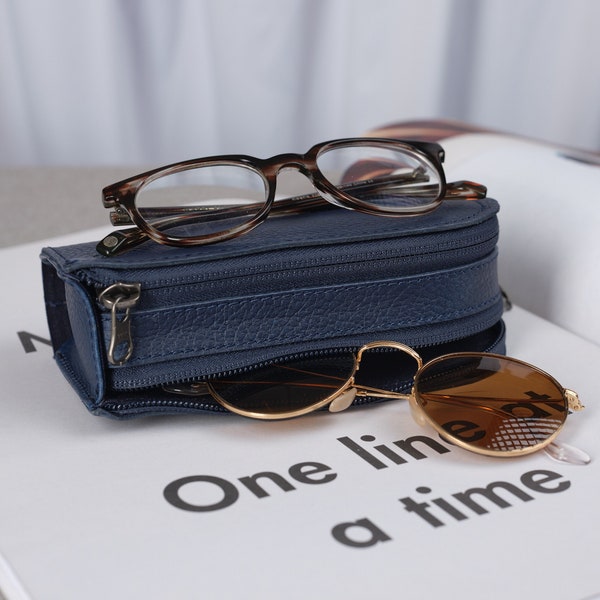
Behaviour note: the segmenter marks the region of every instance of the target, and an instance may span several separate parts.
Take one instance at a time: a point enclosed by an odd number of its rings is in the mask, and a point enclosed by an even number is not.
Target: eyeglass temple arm
[[[208,221],[220,219],[226,217],[234,217],[248,211],[255,214],[257,205],[250,204],[243,207],[217,207],[213,206],[193,207],[179,207],[175,209],[179,214],[171,216],[165,216],[172,213],[174,209],[170,208],[152,208],[144,209],[144,217],[153,220],[152,225],[157,228],[164,230],[187,223],[192,224],[199,221]],[[114,256],[124,253],[145,242],[150,237],[145,232],[137,227],[133,227],[112,232],[106,236],[97,244],[96,248],[99,253],[108,256]],[[275,201],[271,213],[277,215],[290,214],[304,210],[315,210],[332,208],[334,206],[316,194],[312,194],[283,200]]]
[[[247,211],[256,212],[256,204],[251,204],[243,207],[233,207],[221,208],[212,206],[196,207],[177,207],[176,209],[179,214],[168,217],[174,209],[170,208],[154,208],[144,209],[144,217],[152,220],[152,226],[164,230],[187,223],[192,224],[199,221],[208,221],[220,219],[226,217],[234,217]],[[149,237],[147,233],[137,227],[112,231],[98,243],[96,248],[99,253],[108,256],[114,256],[124,253],[145,242]],[[309,197],[302,197],[302,205],[291,206],[293,198],[275,202],[271,212],[278,214],[287,214],[309,209],[316,210],[334,207],[320,196],[312,195]]]
[[[177,215],[172,215],[174,208],[150,208],[144,209],[144,218],[155,219],[152,225],[163,230],[180,225],[184,222],[192,223],[201,220],[208,221],[230,216],[234,217],[245,211],[256,212],[257,204],[251,204],[244,207],[203,206],[177,207]],[[116,256],[136,247],[148,239],[148,234],[136,227],[111,232],[98,243],[96,248],[99,253],[108,256]],[[313,193],[275,201],[271,212],[276,215],[290,214],[306,210],[314,210],[330,208],[334,206],[317,193]],[[389,189],[390,183],[403,184],[422,180],[422,172],[418,168],[407,174],[390,176],[386,178],[356,183],[343,184],[339,186],[343,191],[351,188],[374,193],[381,189]],[[112,212],[113,224],[117,225],[121,222],[131,222],[128,214],[122,216],[118,213]]]
[[[231,207],[216,205],[181,207],[176,208],[178,215],[169,217],[174,208],[144,208],[144,216],[151,219],[166,218],[164,223],[159,221],[152,224],[156,226],[168,225],[172,219],[190,219],[197,215],[200,219],[234,216],[258,205],[252,204],[241,207]],[[408,174],[379,177],[375,180],[356,182],[338,185],[339,189],[343,191],[357,191],[375,193],[382,191],[390,191],[392,184],[404,185],[427,181],[424,177],[420,176],[422,172],[417,169]],[[276,213],[290,213],[317,208],[333,206],[318,193],[312,193],[279,200],[275,200],[272,211]],[[486,197],[487,189],[484,185],[468,181],[459,181],[446,183],[446,191],[444,199],[480,199]],[[411,188],[411,195],[416,196],[429,194],[438,185],[430,184]]]
[[[481,184],[470,181],[463,180],[459,181],[446,183],[446,192],[444,200],[461,199],[472,200],[485,198],[487,195],[487,187]]]
[[[152,222],[154,226],[162,227],[169,226],[172,221],[186,220],[197,217],[204,220],[235,216],[250,210],[253,214],[263,203],[255,203],[242,206],[212,205],[143,208],[144,218],[153,219],[162,219]],[[339,184],[339,189],[343,191],[357,191],[375,193],[381,191],[389,191],[394,184],[402,186],[427,181],[421,169],[416,169],[407,173],[395,174],[375,179]],[[276,199],[272,208],[272,212],[280,213],[297,212],[309,209],[332,206],[318,192],[282,199]],[[123,211],[119,212],[115,211],[111,215],[114,225],[131,223],[130,216]],[[430,193],[432,185],[424,185],[410,190],[413,195]],[[172,216],[173,211],[178,213]]]
[[[176,207],[179,214],[171,216],[172,208],[149,208],[144,211],[145,218],[156,219],[152,225],[163,230],[180,225],[184,222],[192,223],[199,220],[210,220],[237,215],[250,209],[254,212],[256,204],[239,207],[205,206],[201,207]],[[138,227],[111,232],[97,244],[97,252],[107,256],[114,256],[125,252],[146,241],[149,236]],[[274,201],[272,215],[291,214],[307,210],[330,209],[334,206],[317,193],[313,193]],[[342,191],[352,190],[367,191],[371,193],[390,189],[390,184],[412,184],[425,180],[420,170],[416,169],[408,174],[394,175],[374,180],[338,185]],[[447,183],[445,199],[480,199],[486,196],[488,188],[478,183],[465,181]],[[411,188],[411,195],[426,195],[434,185],[425,185]],[[115,220],[118,225],[118,216]]]

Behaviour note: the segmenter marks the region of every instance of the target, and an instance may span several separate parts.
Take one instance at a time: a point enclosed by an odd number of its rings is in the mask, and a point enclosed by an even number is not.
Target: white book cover
[[[445,173],[448,181],[467,179],[487,185],[489,196],[500,202],[499,278],[502,285],[516,303],[596,343],[600,340],[600,319],[595,318],[600,299],[600,279],[597,275],[600,262],[600,153],[587,152],[498,132],[473,131],[459,123],[439,121],[394,124],[374,131],[372,135],[409,139],[439,140],[445,151]]]
[[[177,416],[120,421],[90,416],[53,362],[45,318],[37,242],[0,251],[3,296],[0,332],[2,385],[0,431],[0,592],[6,600],[186,599],[431,598],[582,600],[600,595],[600,471],[600,422],[597,371],[600,360],[600,347],[517,306],[506,314],[509,354],[536,364],[579,393],[586,409],[569,417],[559,440],[585,450],[593,459],[586,467],[557,463],[542,452],[517,459],[489,459],[453,447],[412,421],[407,402],[395,401],[336,414],[321,413],[283,422],[263,422],[223,415]],[[100,238],[104,229],[49,241],[53,245]]]

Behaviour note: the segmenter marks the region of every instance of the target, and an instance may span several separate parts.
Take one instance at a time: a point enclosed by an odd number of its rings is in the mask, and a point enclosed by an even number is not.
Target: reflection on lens
[[[419,374],[415,382],[415,398],[431,421],[446,432],[450,439],[465,443],[482,449],[498,453],[530,449],[554,436],[564,423],[568,412],[568,405],[561,387],[548,375],[534,367],[513,359],[492,355],[474,355],[462,354],[431,361]]]
[[[328,181],[366,206],[391,213],[425,212],[439,205],[442,185],[437,168],[424,156],[403,148],[373,142],[373,145],[334,146],[322,150],[317,159],[317,166]]]
[[[213,163],[168,174],[152,180],[139,191],[136,200],[136,206],[144,219],[157,229],[167,232],[170,236],[185,238],[224,233],[244,225],[253,219],[264,207],[267,194],[266,183],[258,172],[247,166]]]
[[[256,417],[272,418],[290,416],[295,412],[308,411],[324,401],[345,385],[354,371],[355,359],[352,354],[342,354],[334,356],[313,357],[269,365],[261,368],[209,382],[209,386],[219,401],[231,410]]]

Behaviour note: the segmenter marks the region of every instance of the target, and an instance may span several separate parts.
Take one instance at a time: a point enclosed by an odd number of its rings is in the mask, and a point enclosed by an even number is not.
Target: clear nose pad
[[[413,391],[409,398],[409,404],[412,418],[420,426],[424,427],[428,424],[426,419],[422,411],[418,406],[415,399]]]
[[[352,403],[356,397],[357,391],[355,387],[351,387],[340,394],[329,404],[329,412],[340,412],[348,408]]]

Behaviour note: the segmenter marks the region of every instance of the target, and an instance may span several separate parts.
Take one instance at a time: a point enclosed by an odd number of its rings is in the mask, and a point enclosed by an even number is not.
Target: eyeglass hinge
[[[107,356],[110,363],[117,366],[125,364],[133,354],[133,340],[131,334],[130,311],[139,301],[141,292],[141,284],[117,282],[101,291],[98,297],[99,302],[111,311],[111,329],[109,345]]]
[[[581,402],[579,398],[577,393],[569,389],[565,389],[564,392],[568,402],[568,406],[569,410],[575,411],[579,411],[585,408]]]

